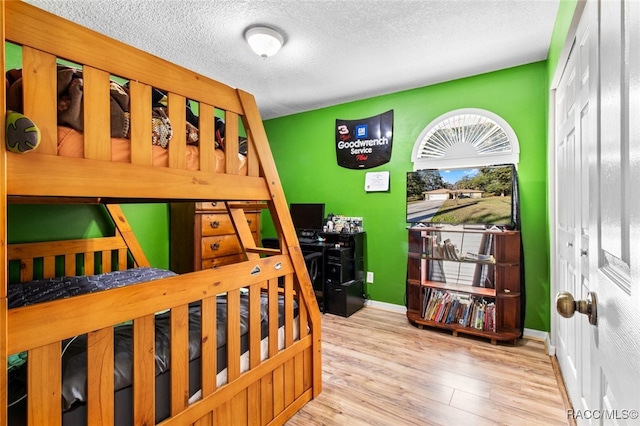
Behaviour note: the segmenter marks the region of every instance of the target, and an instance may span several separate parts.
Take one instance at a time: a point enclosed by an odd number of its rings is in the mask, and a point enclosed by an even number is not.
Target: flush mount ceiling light
[[[275,55],[280,49],[284,43],[284,37],[277,31],[271,28],[262,26],[248,28],[245,33],[245,38],[253,51],[258,55],[265,58]]]

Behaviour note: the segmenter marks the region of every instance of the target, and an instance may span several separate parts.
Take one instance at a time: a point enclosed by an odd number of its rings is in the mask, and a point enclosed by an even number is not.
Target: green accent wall
[[[452,110],[463,108],[478,108],[490,111],[504,118],[516,132],[520,146],[519,181],[521,194],[522,234],[525,257],[526,307],[525,328],[549,331],[549,257],[547,193],[547,74],[546,61],[531,64],[467,78],[264,121],[266,130],[288,202],[325,202],[327,213],[362,216],[366,233],[366,270],[374,273],[374,284],[367,285],[367,293],[371,300],[404,306],[406,272],[407,238],[405,216],[406,172],[412,170],[411,153],[418,136],[432,120]],[[335,151],[335,119],[358,119],[382,113],[394,109],[394,129],[392,155],[389,163],[367,170],[346,169],[338,166]],[[363,188],[366,171],[390,171],[390,191],[382,193],[366,193]],[[263,231],[264,236],[275,236],[271,221],[265,216]]]

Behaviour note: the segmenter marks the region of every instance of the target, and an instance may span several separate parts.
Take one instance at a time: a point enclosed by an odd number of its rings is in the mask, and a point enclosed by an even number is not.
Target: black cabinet
[[[354,247],[331,247],[326,250],[325,277],[325,282],[328,284],[344,283],[355,279],[355,272],[356,268],[354,258]]]
[[[365,232],[357,233],[319,233],[325,247],[324,266],[324,278],[323,311],[329,313],[348,317],[364,305],[364,254]]]
[[[322,257],[318,259],[318,268],[315,277],[311,277],[315,294],[322,312],[330,313],[347,317],[361,308],[365,301],[364,278],[364,255],[365,233],[328,233],[318,232],[317,236],[321,238],[312,242],[301,240],[300,245],[305,258],[312,253],[321,253]],[[279,246],[277,238],[264,238],[263,243],[264,247],[271,248],[278,248]]]
[[[343,283],[325,283],[325,295],[324,293],[325,312],[346,317],[349,316],[363,307],[364,303],[363,292],[364,294],[363,284],[363,280],[351,280]]]

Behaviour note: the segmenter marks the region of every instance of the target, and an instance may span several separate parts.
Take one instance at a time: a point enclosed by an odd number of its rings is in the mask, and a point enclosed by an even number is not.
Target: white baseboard
[[[545,345],[548,356],[555,356],[555,346],[551,344],[549,332],[537,330],[529,329],[525,328],[523,332],[523,337],[529,339],[543,341]]]
[[[406,307],[403,305],[399,305],[378,301],[374,301],[369,299],[365,301],[365,306],[371,307],[379,309],[384,310],[400,313],[406,313]]]
[[[536,330],[525,328],[523,332],[523,337],[534,340],[544,341],[547,342],[548,340],[548,333],[543,331]]]

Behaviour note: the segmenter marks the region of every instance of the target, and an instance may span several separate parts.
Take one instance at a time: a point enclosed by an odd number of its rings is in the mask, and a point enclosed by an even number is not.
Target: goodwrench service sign
[[[336,151],[338,166],[353,169],[368,169],[389,162],[391,157],[393,129],[393,109],[384,113],[372,117],[355,120],[348,120],[336,119]]]

